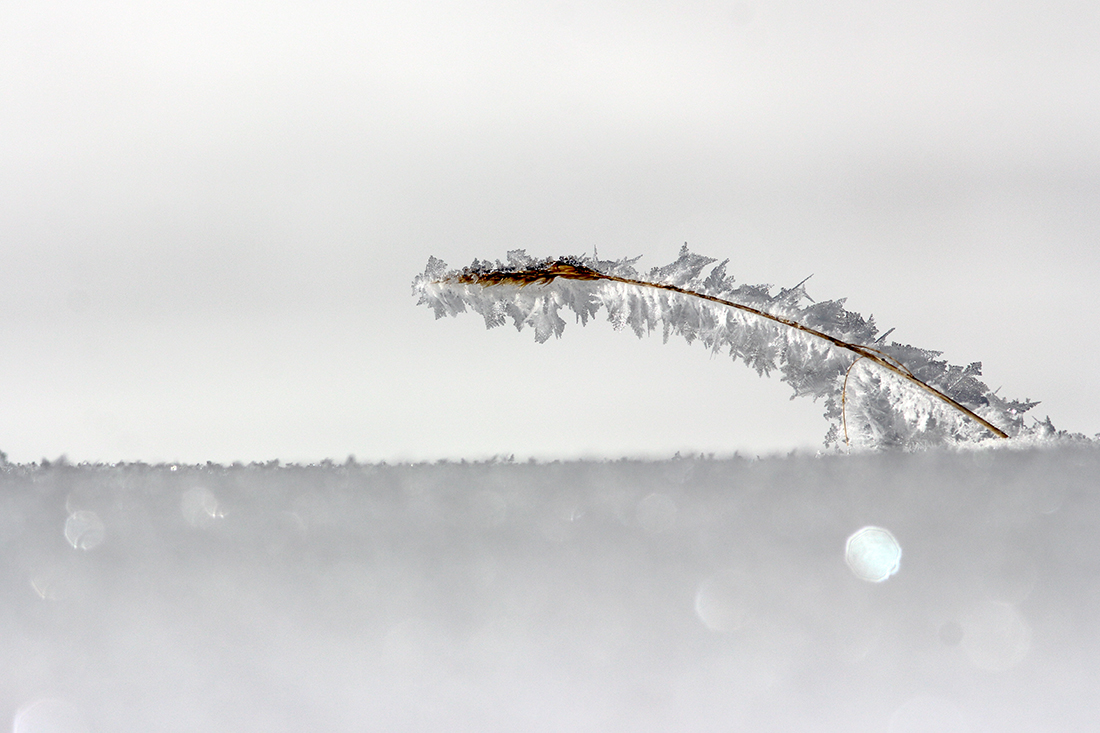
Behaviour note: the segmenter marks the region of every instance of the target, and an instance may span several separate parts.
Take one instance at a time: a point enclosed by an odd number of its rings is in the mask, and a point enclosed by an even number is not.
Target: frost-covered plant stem
[[[601,280],[670,291],[716,303],[761,317],[817,337],[854,354],[859,358],[865,358],[894,373],[929,393],[978,423],[1000,438],[1009,438],[1008,434],[942,392],[917,378],[903,365],[877,349],[847,342],[803,325],[797,321],[768,313],[750,306],[668,284],[651,282],[601,273],[582,264],[560,260],[530,270],[505,273],[466,273],[458,277],[458,281],[484,285],[513,284],[522,286],[533,283],[548,283],[556,278],[576,280]]]
[[[438,317],[457,314],[469,307],[482,314],[490,328],[511,317],[517,327],[533,326],[539,341],[561,333],[565,324],[557,314],[563,306],[575,311],[583,324],[602,306],[616,328],[629,324],[640,337],[660,324],[667,338],[670,332],[681,333],[689,342],[698,337],[714,350],[725,347],[763,374],[778,368],[797,393],[826,398],[826,417],[835,422],[826,442],[835,442],[841,425],[848,441],[849,379],[859,401],[857,422],[864,444],[913,446],[947,442],[981,441],[983,435],[1007,438],[1011,433],[994,423],[994,419],[1016,434],[1022,429],[1021,414],[1036,403],[1004,401],[976,378],[981,364],[958,368],[936,359],[938,353],[895,343],[883,344],[872,321],[842,308],[843,301],[812,302],[800,285],[771,296],[768,286],[735,286],[722,261],[705,278],[700,273],[716,260],[691,253],[685,246],[676,262],[650,271],[648,279],[641,279],[631,265],[637,260],[602,261],[592,257],[573,257],[536,261],[520,250],[509,252],[509,264],[477,262],[459,271],[447,271],[443,262],[431,257],[426,271],[413,282],[421,303],[432,305]],[[864,359],[950,409],[946,414],[916,400],[880,373],[852,372],[856,363]]]

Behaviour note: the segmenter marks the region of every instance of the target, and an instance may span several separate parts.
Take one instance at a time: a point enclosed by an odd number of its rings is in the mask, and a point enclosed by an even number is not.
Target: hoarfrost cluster
[[[413,279],[414,294],[440,318],[471,310],[481,315],[490,329],[510,321],[520,330],[531,327],[539,343],[564,333],[563,311],[572,311],[583,326],[602,310],[616,329],[629,328],[640,337],[659,331],[666,341],[673,334],[703,344],[714,353],[724,352],[764,376],[776,371],[797,395],[822,400],[830,427],[825,444],[907,448],[984,442],[997,436],[967,413],[930,394],[935,390],[1012,437],[1040,440],[1057,433],[1048,420],[1025,425],[1024,414],[1038,402],[1004,399],[980,380],[981,362],[957,367],[940,358],[942,353],[886,340],[893,329],[881,334],[873,319],[845,309],[845,299],[813,301],[802,283],[773,293],[770,285],[738,284],[723,262],[690,251],[685,244],[676,261],[640,276],[635,266],[639,258],[603,261],[593,254],[538,261],[523,250],[508,251],[507,262],[476,261],[462,270],[448,270],[444,262],[431,257],[424,273]]]

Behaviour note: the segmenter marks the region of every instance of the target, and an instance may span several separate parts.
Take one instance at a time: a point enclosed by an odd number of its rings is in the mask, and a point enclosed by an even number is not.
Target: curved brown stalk
[[[753,307],[668,284],[656,283],[606,274],[575,262],[558,261],[548,263],[540,267],[518,271],[492,271],[484,273],[465,272],[459,275],[456,281],[483,285],[510,284],[524,286],[531,284],[548,283],[557,278],[591,281],[602,280],[669,291],[709,301],[752,314],[790,327],[826,341],[837,347],[848,351],[860,358],[865,358],[894,373],[932,395],[981,425],[998,437],[1009,438],[1006,433],[947,395],[916,377],[904,366],[875,348],[847,342],[803,325],[791,319],[774,315]]]

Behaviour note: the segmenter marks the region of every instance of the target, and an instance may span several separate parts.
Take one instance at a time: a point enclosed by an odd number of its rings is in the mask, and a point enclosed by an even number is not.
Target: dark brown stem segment
[[[865,358],[896,374],[954,408],[981,425],[998,437],[1009,438],[1006,433],[947,395],[917,378],[901,364],[874,348],[850,343],[805,326],[791,319],[771,314],[753,307],[668,284],[656,283],[606,274],[578,263],[558,260],[532,269],[517,271],[492,271],[484,273],[464,272],[457,277],[458,282],[486,285],[509,284],[524,286],[529,284],[548,283],[557,278],[593,281],[601,280],[664,290],[702,299],[756,315],[822,339],[861,358]]]

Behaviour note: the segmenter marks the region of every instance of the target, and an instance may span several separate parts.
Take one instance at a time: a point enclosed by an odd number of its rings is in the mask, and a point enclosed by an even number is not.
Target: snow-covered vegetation
[[[1100,568],[1094,533],[1100,521],[1100,456],[1094,444],[1066,444],[1037,449],[862,453],[858,455],[602,462],[264,465],[5,465],[0,474],[0,711],[16,733],[99,731],[774,731],[981,731],[1092,730],[1100,726]]]
[[[562,334],[566,324],[559,311],[572,310],[584,325],[602,309],[617,329],[628,326],[640,337],[661,329],[666,341],[671,333],[683,336],[689,343],[698,339],[714,353],[724,351],[764,375],[777,370],[796,395],[824,399],[826,418],[832,423],[825,443],[879,447],[907,447],[978,442],[992,438],[1045,437],[1056,432],[1048,420],[1025,427],[1023,414],[1037,403],[1027,400],[1006,400],[980,380],[981,362],[958,367],[938,358],[941,353],[885,340],[893,329],[880,335],[874,321],[844,308],[844,299],[816,302],[805,293],[804,282],[772,294],[770,285],[738,285],[726,271],[728,259],[713,267],[716,259],[692,253],[685,243],[676,261],[640,276],[634,266],[639,258],[601,260],[595,255],[536,260],[521,250],[509,251],[507,263],[475,261],[463,270],[448,271],[444,262],[432,257],[424,273],[413,280],[413,293],[439,317],[472,310],[482,315],[490,329],[511,320],[518,330],[531,326],[539,343]]]

